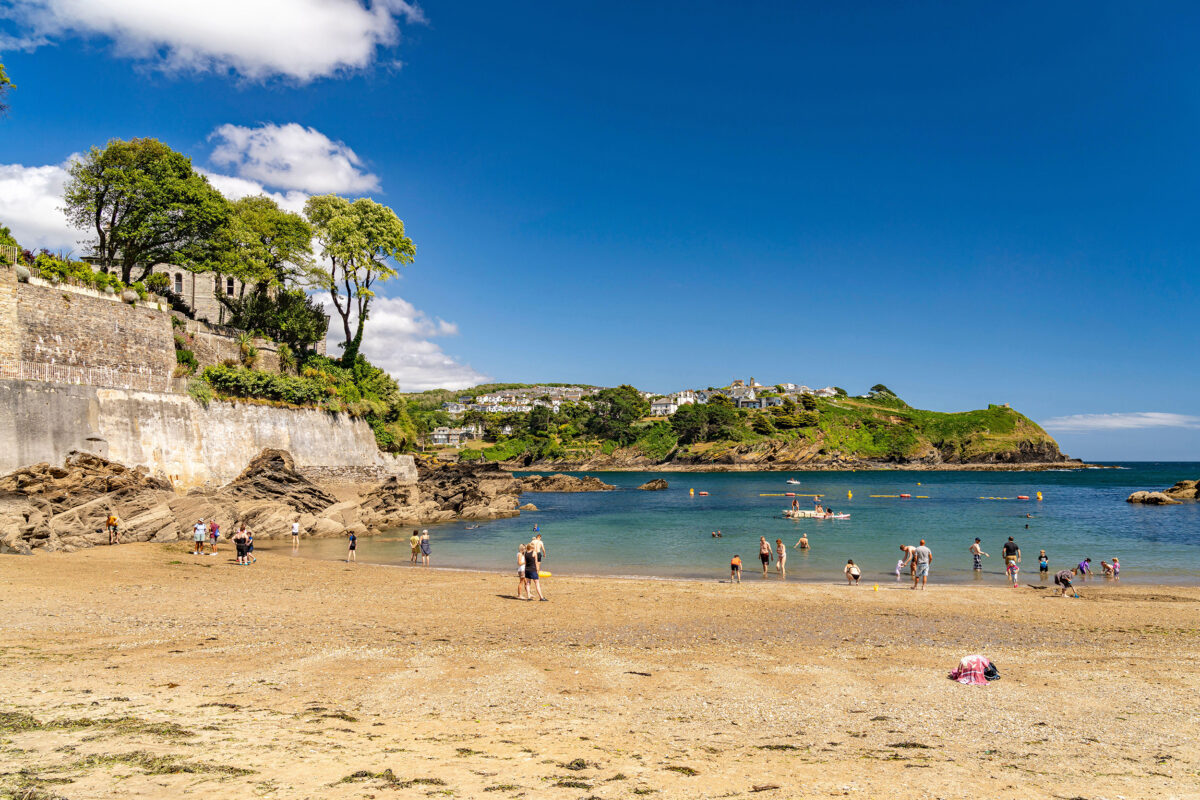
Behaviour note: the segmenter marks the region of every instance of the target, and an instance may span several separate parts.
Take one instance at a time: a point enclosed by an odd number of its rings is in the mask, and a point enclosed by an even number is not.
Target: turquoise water
[[[900,546],[925,538],[935,554],[931,580],[969,582],[976,580],[967,548],[977,535],[988,553],[981,581],[1003,581],[1000,546],[1011,535],[1023,549],[1022,578],[1037,580],[1037,553],[1046,549],[1052,573],[1090,556],[1098,574],[1101,559],[1120,558],[1123,581],[1200,583],[1200,503],[1147,508],[1123,502],[1132,490],[1165,488],[1178,480],[1200,478],[1200,463],[1129,463],[1118,469],[1035,472],[918,472],[590,473],[619,488],[614,492],[527,494],[521,502],[533,502],[541,509],[516,518],[482,523],[471,531],[464,522],[430,525],[433,566],[515,572],[516,545],[529,539],[536,522],[549,551],[544,567],[557,575],[572,574],[724,579],[733,554],[741,554],[747,578],[761,572],[757,554],[759,535],[788,545],[787,577],[796,581],[840,581],[847,558],[856,560],[867,582],[893,581]],[[852,516],[846,520],[785,520],[780,516],[792,498],[760,497],[760,493],[823,493],[825,504]],[[402,541],[361,538],[358,559],[367,562],[408,564],[407,528]],[[337,540],[305,541],[301,555],[323,558],[344,558],[345,544]],[[671,488],[661,492],[636,491],[638,485],[657,476],[667,478]],[[984,500],[991,497],[1035,496],[1040,489],[1044,501]],[[813,546],[808,553],[793,548],[803,532]],[[869,495],[913,494],[913,499],[873,498]],[[706,497],[688,495],[689,488],[711,493]],[[800,487],[784,483],[788,477],[800,479]],[[800,498],[802,507],[811,508],[811,498]]]

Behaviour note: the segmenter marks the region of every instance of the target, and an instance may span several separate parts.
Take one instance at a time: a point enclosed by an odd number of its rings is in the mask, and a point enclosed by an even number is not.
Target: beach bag
[[[1000,679],[1000,674],[994,662],[990,662],[984,671],[984,677],[989,682],[995,681]]]

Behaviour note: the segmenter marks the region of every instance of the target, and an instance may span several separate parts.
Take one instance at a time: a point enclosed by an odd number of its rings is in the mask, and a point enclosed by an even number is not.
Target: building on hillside
[[[737,408],[754,409],[762,409],[764,406],[764,400],[753,397],[753,392],[750,397],[744,397],[737,400]]]
[[[697,395],[695,391],[691,390],[686,390],[675,393],[672,397],[678,406],[697,403]]]
[[[769,396],[760,398],[763,404],[762,407],[766,408],[782,406],[784,403],[784,398],[780,396]]]
[[[430,443],[435,446],[449,446],[456,447],[472,439],[478,438],[474,427],[452,428],[442,426],[434,429],[430,435]]]
[[[661,398],[651,401],[650,412],[652,416],[669,416],[675,413],[678,409],[678,405],[672,398]]]
[[[152,273],[163,274],[168,278],[170,288],[191,310],[195,318],[218,324],[226,324],[231,313],[218,299],[217,294],[228,297],[239,296],[243,290],[243,283],[234,277],[221,275],[213,272],[198,273],[167,264],[157,264],[152,269]]]
[[[467,410],[467,406],[459,402],[447,402],[442,405],[443,410],[452,415],[455,415],[463,413]]]

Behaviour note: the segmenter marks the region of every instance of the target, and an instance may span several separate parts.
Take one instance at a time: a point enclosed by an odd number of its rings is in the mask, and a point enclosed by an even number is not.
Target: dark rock
[[[463,463],[430,465],[421,462],[418,466],[418,480],[416,484],[406,483],[392,477],[368,493],[361,503],[362,512],[369,525],[382,528],[405,522],[419,523],[445,521],[456,519],[493,519],[518,515],[517,497],[521,490],[521,483],[494,464],[475,464]]]
[[[659,491],[668,489],[668,482],[664,479],[654,479],[647,482],[638,487],[639,490],[652,491]]]
[[[296,471],[294,461],[289,452],[268,448],[260,452],[234,480],[220,490],[222,494],[239,499],[278,501],[283,502],[302,512],[316,514],[337,503],[336,498]]]
[[[526,476],[521,479],[522,492],[577,492],[608,491],[617,488],[591,476],[585,476],[581,478],[560,474],[546,475],[532,475]]]

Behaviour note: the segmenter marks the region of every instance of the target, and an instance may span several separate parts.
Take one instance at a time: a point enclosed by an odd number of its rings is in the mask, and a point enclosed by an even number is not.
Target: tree
[[[3,101],[9,90],[16,88],[7,74],[3,63],[0,63],[0,113],[5,113],[8,109],[8,105]]]
[[[220,274],[235,277],[242,283],[241,298],[248,284],[264,292],[268,287],[303,287],[313,283],[315,274],[312,257],[312,226],[299,214],[281,209],[274,200],[262,195],[241,198],[231,204],[228,220],[214,238],[212,251],[206,267]]]
[[[727,440],[736,438],[739,419],[738,414],[731,400],[723,396],[717,396],[710,399],[705,406],[706,410],[708,430],[707,435],[707,440]]]
[[[706,440],[708,428],[706,406],[695,404],[687,404],[682,406],[671,416],[669,421],[680,442],[684,444],[692,444]]]
[[[527,429],[529,433],[534,436],[550,436],[553,426],[553,415],[550,409],[544,406],[539,405],[532,408],[527,417]]]
[[[93,146],[87,155],[71,165],[64,195],[66,216],[73,226],[95,235],[89,240],[102,270],[107,272],[121,262],[121,280],[126,283],[143,280],[156,263],[170,263],[197,270],[211,248],[213,236],[227,223],[230,203],[211,186],[206,178],[193,170],[190,159],[155,139],[139,138],[128,141],[114,139],[102,150]]]
[[[804,410],[809,411],[814,411],[817,407],[816,399],[813,395],[805,393],[801,397],[801,404]]]
[[[320,302],[299,289],[279,289],[271,293],[264,288],[257,288],[245,297],[220,297],[231,313],[229,325],[245,330],[258,332],[301,353],[310,352],[315,344],[325,338],[329,321]]]
[[[622,385],[616,388],[604,389],[591,398],[592,414],[587,423],[588,432],[601,439],[616,441],[620,446],[626,446],[637,438],[632,426],[649,412],[649,404],[637,389],[629,385]]]
[[[13,235],[9,227],[0,225],[0,246],[6,246],[20,248],[19,244]]]
[[[312,196],[306,203],[305,212],[330,268],[319,275],[319,285],[330,293],[335,308],[342,321],[345,338],[342,363],[352,363],[357,356],[374,292],[372,287],[397,275],[398,271],[390,262],[405,265],[415,260],[415,246],[405,234],[404,224],[391,209],[366,198],[351,201],[335,195]],[[356,320],[354,330],[350,321],[353,316]]]
[[[872,386],[870,390],[870,394],[894,394],[889,388],[882,384],[877,384]]]
[[[770,416],[765,414],[755,414],[752,419],[751,426],[755,433],[763,435],[769,435],[775,433],[776,429],[772,423]]]

